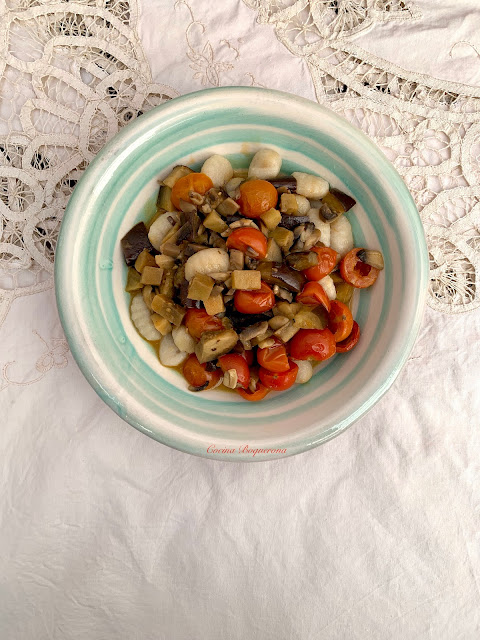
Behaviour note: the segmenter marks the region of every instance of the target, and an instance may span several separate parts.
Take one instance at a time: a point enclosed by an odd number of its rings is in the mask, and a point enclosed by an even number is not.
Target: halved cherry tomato
[[[213,182],[206,174],[200,173],[191,173],[178,179],[172,189],[171,196],[171,200],[174,206],[178,209],[180,209],[180,199],[181,199],[187,202],[191,202],[189,194],[192,191],[196,192],[202,195],[204,194],[213,187]]]
[[[239,189],[240,195],[238,202],[240,206],[242,215],[249,218],[257,218],[263,213],[274,207],[277,203],[278,195],[276,188],[271,183],[264,180],[250,180],[241,184]]]
[[[275,297],[271,288],[267,284],[262,281],[260,290],[247,291],[241,290],[236,290],[234,297],[234,306],[240,313],[251,314],[263,313],[271,309],[275,304]]]
[[[267,250],[267,240],[264,234],[257,229],[249,227],[244,227],[242,228],[234,229],[226,241],[227,248],[236,249],[251,257],[262,259],[266,256]]]
[[[311,250],[317,254],[318,258],[318,264],[303,271],[303,273],[309,281],[317,281],[331,273],[336,264],[338,254],[336,251],[328,247],[313,247]]]
[[[332,332],[337,343],[346,339],[351,333],[353,326],[353,317],[351,312],[347,305],[338,300],[331,301],[331,308],[329,314],[328,327]]]
[[[237,388],[237,392],[245,399],[252,402],[263,400],[270,390],[266,387],[260,382],[257,382],[256,391],[252,392],[246,389]]]
[[[247,388],[250,382],[250,372],[249,367],[245,359],[242,355],[234,353],[229,353],[218,358],[218,362],[221,368],[224,373],[233,368],[237,374],[237,385],[244,388]]]
[[[221,319],[215,316],[211,316],[203,309],[191,308],[187,310],[184,320],[189,333],[196,339],[200,339],[203,333],[207,331],[213,331],[222,329],[223,325]]]
[[[287,372],[290,368],[286,349],[282,342],[276,337],[274,346],[263,348],[259,348],[257,352],[257,360],[260,366],[269,371],[274,372]]]
[[[358,259],[358,253],[364,250],[361,248],[355,248],[346,254],[340,263],[340,272],[343,279],[348,283],[357,288],[366,288],[372,285],[376,280],[380,271],[375,268],[370,266]]]
[[[307,282],[304,286],[302,292],[296,296],[296,301],[308,305],[316,306],[320,304],[324,306],[328,312],[330,311],[331,303],[323,287],[318,282]]]
[[[218,368],[211,371],[208,370],[207,363],[201,364],[198,360],[196,354],[191,354],[184,363],[183,368],[183,374],[188,383],[199,390],[206,390],[212,388],[219,380],[222,374]]]
[[[289,350],[291,357],[297,360],[303,360],[312,359],[318,361],[322,361],[328,359],[336,353],[336,346],[335,339],[331,331],[327,328],[322,330],[314,329],[302,329],[289,341]]]
[[[359,326],[356,321],[354,321],[352,330],[349,336],[344,340],[336,343],[336,353],[345,353],[351,350],[358,343],[360,335],[360,331]]]
[[[290,388],[295,382],[298,372],[298,365],[294,362],[290,360],[289,363],[289,370],[282,372],[272,372],[260,366],[259,375],[260,380],[268,389],[280,391]]]

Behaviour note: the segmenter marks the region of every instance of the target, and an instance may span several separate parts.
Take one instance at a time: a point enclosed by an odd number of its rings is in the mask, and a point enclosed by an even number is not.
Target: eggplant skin
[[[127,266],[134,266],[136,259],[144,249],[153,255],[158,253],[151,244],[148,238],[148,232],[144,222],[140,222],[133,227],[132,227],[122,239],[121,244]]]
[[[262,276],[262,280],[271,285],[277,284],[279,286],[284,288],[293,293],[299,293],[302,289],[306,279],[303,273],[292,269],[282,263],[268,262],[261,262],[259,266]]]
[[[271,311],[259,314],[245,314],[238,312],[234,306],[233,301],[226,304],[226,315],[232,323],[233,328],[237,331],[241,330],[256,323],[268,320],[273,316],[273,312]]]

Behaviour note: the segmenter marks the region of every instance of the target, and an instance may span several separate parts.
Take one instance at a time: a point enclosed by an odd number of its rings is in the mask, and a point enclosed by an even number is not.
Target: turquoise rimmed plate
[[[262,89],[230,87],[203,91],[177,98],[138,118],[112,139],[89,166],[70,199],[62,225],[55,262],[56,296],[61,319],[72,353],[86,378],[104,401],[127,422],[158,441],[191,454],[226,460],[265,460],[301,453],[338,435],[373,406],[394,381],[411,350],[423,315],[428,275],[428,256],[420,218],[405,184],[384,156],[362,133],[324,107],[288,94]],[[352,352],[334,357],[318,369],[310,382],[282,393],[272,393],[261,403],[247,403],[229,392],[189,393],[179,372],[162,367],[151,347],[135,332],[129,317],[129,296],[124,291],[126,272],[119,240],[136,223],[153,215],[159,177],[176,164],[198,166],[212,153],[226,154],[236,166],[246,166],[251,155],[264,145],[278,150],[284,159],[282,172],[298,170],[318,174],[354,196],[358,204],[350,215],[356,244],[382,250],[386,266],[374,287],[359,293],[355,316],[362,330],[361,340]]]

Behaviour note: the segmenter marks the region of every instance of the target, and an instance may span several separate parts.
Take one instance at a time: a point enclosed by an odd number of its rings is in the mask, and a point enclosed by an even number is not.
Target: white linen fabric
[[[185,639],[476,640],[480,632],[480,316],[476,286],[478,243],[475,118],[480,88],[480,10],[474,0],[426,2],[324,0],[221,2],[143,0],[143,4],[89,0],[74,3],[9,0],[0,5],[3,33],[24,34],[17,61],[8,57],[10,84],[4,80],[0,90],[7,103],[23,109],[23,121],[0,109],[0,125],[10,123],[2,144],[2,243],[16,246],[2,267],[3,324],[0,328],[0,454],[2,458],[0,516],[0,636],[2,640]],[[406,366],[384,399],[342,436],[305,455],[257,464],[226,463],[192,457],[157,444],[128,426],[97,398],[73,361],[58,320],[50,275],[56,231],[67,196],[88,161],[88,145],[78,143],[81,127],[72,105],[83,106],[63,84],[69,103],[53,110],[52,99],[29,91],[48,57],[47,88],[55,89],[54,78],[66,71],[89,87],[73,83],[80,94],[97,103],[103,86],[104,121],[99,113],[93,139],[97,145],[142,108],[203,87],[244,83],[284,90],[327,103],[367,130],[385,149],[393,149],[421,209],[432,256],[432,289],[422,329]],[[395,89],[401,69],[408,81],[422,73],[421,86],[438,87],[441,95],[453,94],[466,111],[425,112],[426,102],[405,101]],[[56,156],[39,145],[37,127],[52,126],[52,113],[58,117],[56,134],[69,137],[69,149]],[[73,156],[77,163],[56,182],[41,173],[56,158],[68,165]],[[428,154],[404,150],[409,130],[417,141],[429,139]],[[367,63],[374,69],[363,92],[357,79]],[[382,68],[389,75],[383,90],[371,87]],[[347,51],[350,62],[338,71],[331,60]],[[417,198],[430,192],[417,181],[426,175],[434,189],[424,202]],[[40,27],[39,48],[32,57],[31,36]],[[44,111],[27,119],[33,98]],[[320,58],[327,45],[337,52],[326,62]],[[79,70],[88,58],[90,77]],[[143,90],[130,91],[132,77]],[[25,93],[12,94],[14,83]],[[405,127],[396,132],[392,119]],[[62,120],[69,108],[70,125]]]

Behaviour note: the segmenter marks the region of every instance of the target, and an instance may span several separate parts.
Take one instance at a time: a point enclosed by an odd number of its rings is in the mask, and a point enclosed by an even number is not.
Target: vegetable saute
[[[134,326],[146,340],[158,344],[159,361],[166,367],[180,367],[191,391],[205,391],[223,385],[250,401],[261,401],[271,390],[284,391],[296,383],[306,383],[312,376],[312,365],[354,348],[360,338],[360,328],[353,318],[351,308],[354,290],[372,286],[384,266],[382,253],[354,246],[351,227],[346,215],[356,203],[351,196],[333,188],[321,177],[299,172],[286,176],[280,175],[282,160],[276,150],[262,149],[254,155],[248,170],[234,170],[228,159],[218,154],[208,158],[198,173],[185,166],[177,166],[161,181],[156,214],[148,225],[139,222],[121,240],[128,271],[126,290],[132,296],[130,312]]]

